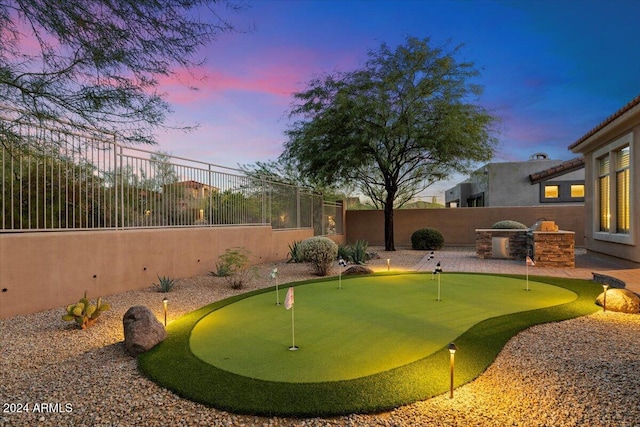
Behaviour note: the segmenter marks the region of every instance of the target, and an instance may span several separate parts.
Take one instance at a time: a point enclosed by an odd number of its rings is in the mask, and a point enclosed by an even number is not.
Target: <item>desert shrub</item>
[[[527,229],[529,228],[525,225],[519,222],[511,220],[503,220],[497,222],[493,224],[491,228],[494,229]]]
[[[442,234],[438,230],[431,228],[424,228],[416,231],[411,235],[412,248],[418,250],[436,250],[441,248],[444,244],[444,238]]]
[[[338,245],[330,239],[322,236],[317,236],[306,239],[302,243],[302,252],[304,261],[311,263],[312,269],[315,274],[321,276],[326,276],[331,266],[337,257],[338,249]]]
[[[243,248],[230,248],[225,251],[225,253],[219,256],[219,261],[216,265],[217,271],[209,273],[212,275],[224,278],[228,285],[235,289],[241,289],[251,278],[254,272],[250,265],[249,255],[250,255],[249,251]]]

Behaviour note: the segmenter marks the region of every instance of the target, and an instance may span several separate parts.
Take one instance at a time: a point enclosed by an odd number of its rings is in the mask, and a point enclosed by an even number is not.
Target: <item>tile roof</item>
[[[529,175],[532,184],[568,173],[585,167],[585,162],[583,157],[579,157],[564,162],[560,164],[544,170],[539,172],[534,173]]]
[[[640,103],[640,96],[638,96],[632,100],[616,112],[607,118],[568,147],[569,150],[571,150],[605,127],[628,111]]]

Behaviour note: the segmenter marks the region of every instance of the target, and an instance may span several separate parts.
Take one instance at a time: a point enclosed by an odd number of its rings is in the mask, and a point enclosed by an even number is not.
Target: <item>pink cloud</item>
[[[332,57],[331,52],[316,52],[309,50],[297,50],[265,50],[257,54],[235,58],[229,58],[224,61],[220,60],[217,62],[232,64],[228,67],[213,65],[208,65],[191,73],[185,70],[179,71],[175,75],[160,79],[161,90],[167,93],[169,103],[182,104],[219,99],[225,92],[236,91],[270,95],[288,102],[294,92],[302,90],[304,83],[313,77],[328,71],[323,66],[328,57]],[[342,55],[335,64],[332,60],[329,72],[334,71],[338,66],[351,67],[354,59],[349,55]]]
[[[167,93],[167,99],[170,103],[185,104],[219,98],[227,91],[241,91],[272,95],[280,97],[289,97],[296,89],[295,85],[290,83],[290,76],[294,73],[284,67],[279,70],[262,70],[257,76],[241,75],[219,70],[208,71],[206,78],[196,80],[184,72],[160,80],[160,87],[162,91]]]
[[[183,72],[160,81],[161,90],[167,93],[169,103],[184,104],[219,98],[226,92],[233,91],[251,92],[289,98],[297,90],[296,83],[298,74],[295,69],[285,66],[279,67],[264,68],[254,75],[244,75],[228,71],[218,70],[209,70],[205,78],[197,80]]]

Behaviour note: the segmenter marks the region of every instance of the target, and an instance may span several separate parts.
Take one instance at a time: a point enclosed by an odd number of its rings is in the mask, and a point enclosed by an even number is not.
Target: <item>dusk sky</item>
[[[499,146],[494,161],[522,161],[538,151],[548,153],[551,158],[565,160],[575,157],[566,147],[640,93],[640,39],[638,32],[640,1],[544,1],[347,1],[263,0],[246,2],[250,8],[231,16],[232,22],[241,29],[254,25],[254,32],[223,35],[206,49],[207,63],[200,72],[207,75],[203,81],[186,78],[162,85],[174,110],[171,121],[187,124],[200,123],[200,129],[188,134],[178,132],[160,135],[158,149],[180,156],[230,167],[278,158],[282,151],[293,92],[305,90],[307,80],[325,73],[353,70],[363,64],[368,50],[375,49],[383,42],[394,48],[408,37],[430,38],[435,46],[450,40],[451,46],[463,44],[460,58],[474,62],[481,75],[476,81],[486,89],[479,101],[501,119],[498,132]],[[464,176],[454,176],[450,181],[438,184],[425,191],[426,195],[435,195],[463,180]],[[185,84],[199,86],[198,92],[186,90]]]

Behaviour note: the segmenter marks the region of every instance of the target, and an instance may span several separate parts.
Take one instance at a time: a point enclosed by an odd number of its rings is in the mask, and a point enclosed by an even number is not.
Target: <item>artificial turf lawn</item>
[[[189,344],[193,327],[213,312],[262,294],[268,300],[271,293],[271,306],[275,301],[273,288],[257,291],[220,301],[195,311],[171,323],[168,327],[169,334],[166,340],[138,358],[140,369],[156,382],[189,399],[229,411],[265,415],[298,416],[315,416],[362,412],[374,412],[425,399],[447,391],[449,378],[449,355],[445,345],[432,353],[413,362],[374,374],[345,381],[299,382],[267,381],[236,374],[216,367],[194,355]],[[534,282],[552,284],[576,293],[579,297],[564,304],[496,316],[481,321],[454,338],[459,350],[456,354],[456,386],[469,382],[482,373],[495,358],[506,342],[519,331],[536,324],[557,321],[592,313],[599,308],[593,303],[602,286],[592,282],[560,278],[530,277],[531,292],[523,291],[523,281],[519,281],[519,291],[526,295],[537,293]],[[282,341],[279,337],[273,344],[280,346],[283,362],[294,353],[303,354],[310,345],[297,334],[298,353],[287,351],[289,335],[283,332]],[[436,304],[443,305],[448,297],[444,284],[458,275],[470,282],[508,276],[444,274],[442,278],[442,301]],[[302,323],[299,318],[306,286],[316,286],[310,281],[296,283],[296,325]],[[382,275],[387,282],[396,278],[419,278],[425,286],[435,286],[435,281],[428,284],[430,274],[401,275]],[[466,315],[467,310],[491,305],[485,300],[477,300],[459,311],[460,315]],[[356,283],[356,278],[343,281],[344,291]],[[269,307],[284,313],[290,323],[290,312],[276,307]],[[509,303],[504,293],[498,296],[504,304]],[[285,328],[290,334],[290,324],[285,321]],[[449,327],[443,324],[433,328]],[[319,281],[330,286],[330,282]]]
[[[296,288],[294,311],[295,329],[292,325],[292,313],[277,305],[275,292],[258,294],[216,310],[201,319],[192,330],[190,341],[191,350],[199,359],[227,371],[260,380],[294,382],[318,382],[348,380],[386,371],[415,361],[430,355],[449,343],[476,323],[491,317],[570,302],[577,298],[576,294],[564,288],[530,281],[530,292],[524,292],[525,280],[504,277],[461,274],[448,274],[441,277],[441,301],[437,300],[437,281],[423,274],[359,277],[344,281],[340,290],[336,281],[317,282]],[[294,341],[293,329],[295,333],[295,343],[300,349],[294,352],[286,350]],[[279,300],[283,302],[287,287],[280,289]]]

